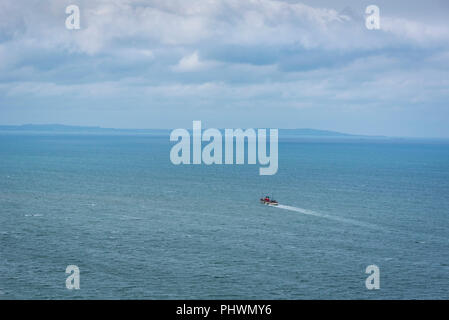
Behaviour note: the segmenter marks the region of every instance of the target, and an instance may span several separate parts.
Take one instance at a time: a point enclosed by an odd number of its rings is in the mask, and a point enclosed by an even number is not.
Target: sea
[[[449,299],[449,140],[392,138],[324,137],[288,136],[279,139],[279,170],[274,176],[260,176],[259,165],[173,165],[169,155],[173,144],[166,135],[137,134],[19,133],[0,133],[0,299]],[[66,267],[74,264],[79,270],[79,289],[68,289]],[[378,289],[367,289],[367,278],[373,275],[366,269],[374,264],[377,268]],[[268,194],[279,202],[279,207],[263,206],[258,199]]]

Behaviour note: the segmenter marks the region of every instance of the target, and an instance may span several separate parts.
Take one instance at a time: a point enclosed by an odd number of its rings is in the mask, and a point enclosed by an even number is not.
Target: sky
[[[231,128],[312,128],[358,134],[423,137],[449,137],[449,1],[351,0],[280,1],[274,0],[58,0],[30,0],[26,1],[2,0],[0,4],[0,124],[7,125],[57,123],[61,124],[121,128],[191,128],[193,120],[201,120],[204,127]],[[365,25],[367,5],[377,5],[380,10],[380,30],[369,30]],[[77,5],[80,10],[80,30],[66,29],[67,5]]]

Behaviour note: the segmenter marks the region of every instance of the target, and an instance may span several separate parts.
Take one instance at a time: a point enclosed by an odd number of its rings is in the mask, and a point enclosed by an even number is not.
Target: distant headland
[[[53,133],[62,133],[107,134],[139,134],[162,135],[169,135],[172,129],[134,129],[112,128],[105,128],[97,126],[77,126],[57,124],[24,124],[22,125],[0,125],[0,132],[6,132]],[[279,129],[280,136],[297,136],[320,137],[372,137],[374,136],[358,135],[326,130],[321,130],[306,128],[299,128],[297,129]]]

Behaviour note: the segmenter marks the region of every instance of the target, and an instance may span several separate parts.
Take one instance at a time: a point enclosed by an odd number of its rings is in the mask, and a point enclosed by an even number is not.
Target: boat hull
[[[260,201],[261,203],[262,204],[270,206],[276,206],[279,204],[276,202],[269,202],[260,200],[262,201]]]

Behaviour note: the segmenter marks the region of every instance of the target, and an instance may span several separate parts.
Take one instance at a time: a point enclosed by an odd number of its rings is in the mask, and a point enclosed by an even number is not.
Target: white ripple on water
[[[282,209],[301,213],[307,215],[315,216],[316,217],[320,217],[340,222],[345,223],[351,224],[359,226],[364,227],[375,229],[379,229],[379,227],[375,225],[351,219],[324,214],[314,211],[302,208],[291,206],[278,204],[276,207]]]
[[[131,216],[127,215],[121,215],[120,221],[121,220],[142,220],[142,218],[140,217]]]

